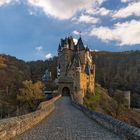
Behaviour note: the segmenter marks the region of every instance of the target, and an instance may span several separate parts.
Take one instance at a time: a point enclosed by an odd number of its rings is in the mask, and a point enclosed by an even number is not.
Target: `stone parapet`
[[[94,120],[104,127],[112,131],[117,134],[124,140],[140,140],[140,129],[129,125],[126,123],[113,118],[112,117],[95,111],[87,108],[87,107],[84,106],[76,103],[72,101],[72,104],[77,108],[82,111],[90,118]]]
[[[35,125],[37,124],[46,117],[52,112],[54,111],[55,107],[54,102],[60,98],[61,97],[60,95],[48,101],[40,103],[40,104],[35,112],[34,112],[24,115],[16,117],[5,119],[0,120],[0,140],[8,140],[17,136],[21,134],[27,130],[31,128]]]

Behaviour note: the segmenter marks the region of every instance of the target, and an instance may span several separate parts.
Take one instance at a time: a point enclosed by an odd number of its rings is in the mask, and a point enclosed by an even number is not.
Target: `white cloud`
[[[0,0],[0,6],[6,5],[14,2],[19,2],[19,0]]]
[[[123,8],[122,8],[114,13],[113,16],[115,18],[125,18],[133,15],[136,16],[140,16],[140,1],[137,2],[129,3],[127,7]]]
[[[100,19],[98,18],[93,17],[89,15],[86,15],[82,14],[79,18],[76,18],[72,21],[75,21],[77,23],[84,23],[91,24],[95,24],[100,22]]]
[[[28,10],[29,14],[29,15],[34,16],[36,15],[36,12],[32,10]]]
[[[0,0],[0,6],[1,6],[5,4],[9,4],[12,0]]]
[[[80,35],[81,33],[79,31],[75,30],[71,33],[75,35]]]
[[[129,2],[133,0],[122,0],[120,1],[124,3]]]
[[[49,54],[46,54],[45,58],[48,59],[52,58],[53,57],[51,53],[47,53]]]
[[[50,16],[52,16],[59,19],[68,19],[72,17],[76,14],[76,12],[86,9],[88,9],[93,6],[95,5],[99,5],[103,3],[106,0],[27,0],[29,5],[32,6],[37,7],[42,9],[45,13],[46,14]]]
[[[121,0],[121,2],[126,3],[131,2],[138,1],[140,0]]]
[[[97,8],[93,8],[93,7],[89,9],[85,12],[92,15],[96,15],[105,16],[109,15],[112,11],[103,7]]]
[[[133,45],[140,44],[140,19],[139,21],[135,20],[131,20],[130,22],[119,23],[115,24],[112,28],[106,27],[100,26],[102,27],[97,28],[93,28],[91,32],[90,31],[90,36],[95,36],[102,40],[102,41],[106,42],[111,41],[115,41],[119,42],[120,45]]]
[[[74,44],[76,45],[78,41],[76,38],[73,38]]]
[[[39,46],[35,48],[37,52],[38,51],[42,51],[43,49],[43,47],[41,46]]]
[[[35,54],[41,59],[43,59],[43,60],[52,58],[54,56],[50,53],[45,54],[47,53],[46,52],[43,47],[44,46],[39,46],[35,48],[36,52]]]

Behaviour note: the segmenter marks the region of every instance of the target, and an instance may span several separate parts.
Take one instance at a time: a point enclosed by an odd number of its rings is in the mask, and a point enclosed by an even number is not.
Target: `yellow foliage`
[[[27,80],[23,82],[23,88],[20,89],[20,93],[21,94],[17,95],[17,99],[22,102],[31,101],[33,101],[38,100],[43,98],[42,91],[43,86],[41,82],[39,81],[33,84],[32,81],[27,81]]]
[[[8,67],[7,66],[5,63],[7,61],[6,58],[5,58],[2,56],[0,56],[0,69]]]

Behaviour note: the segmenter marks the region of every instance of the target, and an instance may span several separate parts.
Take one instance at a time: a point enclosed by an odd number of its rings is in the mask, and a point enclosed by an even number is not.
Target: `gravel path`
[[[17,138],[15,139],[18,140],[120,140],[120,138],[118,136],[104,128],[86,116],[79,110],[72,106],[70,101],[69,97],[64,97],[57,101],[56,104],[56,109],[50,116],[45,119],[39,124],[30,130],[26,132]]]

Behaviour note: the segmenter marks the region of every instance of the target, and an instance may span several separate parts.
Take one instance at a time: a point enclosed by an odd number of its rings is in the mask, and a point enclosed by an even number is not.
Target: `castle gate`
[[[62,96],[70,96],[70,89],[68,87],[64,87],[62,90]]]

